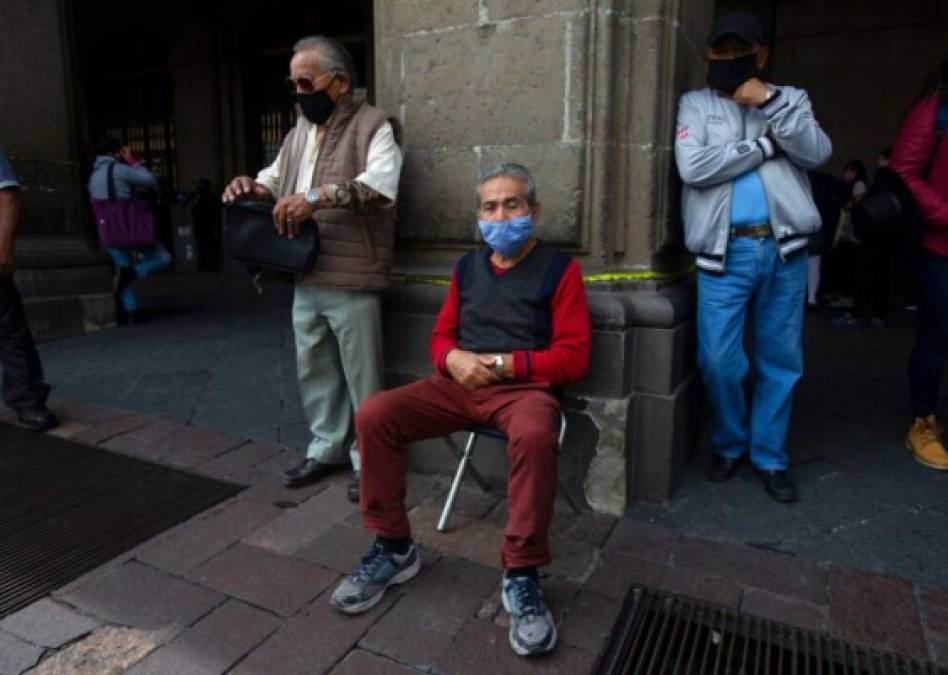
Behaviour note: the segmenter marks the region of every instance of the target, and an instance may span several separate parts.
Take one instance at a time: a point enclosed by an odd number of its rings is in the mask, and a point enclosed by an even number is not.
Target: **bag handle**
[[[109,201],[117,201],[114,177],[114,169],[117,162],[114,160],[110,164],[107,170],[108,194]]]

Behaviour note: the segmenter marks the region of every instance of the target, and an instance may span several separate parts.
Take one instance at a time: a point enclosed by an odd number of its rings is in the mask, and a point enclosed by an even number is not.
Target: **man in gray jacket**
[[[806,171],[824,163],[831,154],[831,143],[814,118],[806,92],[765,82],[761,74],[768,56],[759,19],[742,11],[722,16],[713,26],[707,49],[709,87],[684,94],[680,100],[675,145],[676,162],[683,182],[683,211],[686,245],[696,256],[698,271],[698,362],[714,412],[713,453],[707,477],[720,483],[732,478],[746,452],[772,498],[780,502],[796,502],[798,492],[787,474],[788,458],[784,444],[789,423],[793,388],[802,374],[802,326],[807,269],[805,252],[809,236],[819,229],[821,221],[811,195]],[[750,366],[742,342],[748,310],[752,317],[756,380],[750,406],[745,399],[743,384]]]

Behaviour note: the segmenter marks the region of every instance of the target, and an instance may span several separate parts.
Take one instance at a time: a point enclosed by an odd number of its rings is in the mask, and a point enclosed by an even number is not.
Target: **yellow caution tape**
[[[608,282],[639,281],[669,280],[679,278],[688,274],[693,270],[689,270],[673,273],[666,273],[651,271],[629,272],[612,272],[584,275],[583,280],[585,284]],[[415,275],[393,275],[392,281],[397,284],[423,284],[445,286],[450,285],[450,277]]]

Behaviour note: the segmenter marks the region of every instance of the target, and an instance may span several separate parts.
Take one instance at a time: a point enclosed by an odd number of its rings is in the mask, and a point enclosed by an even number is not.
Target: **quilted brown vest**
[[[354,290],[380,290],[388,285],[394,246],[396,213],[394,207],[369,206],[360,210],[340,209],[318,209],[315,214],[320,236],[320,252],[313,270],[302,279],[303,284]],[[330,119],[318,155],[312,185],[318,186],[352,180],[366,169],[369,145],[373,136],[387,120],[392,125],[396,141],[401,145],[401,126],[396,118],[366,102],[364,95],[349,94],[339,100]],[[280,195],[294,194],[307,133],[312,133],[312,125],[301,116],[299,122],[285,138],[282,151],[285,165],[281,167]]]

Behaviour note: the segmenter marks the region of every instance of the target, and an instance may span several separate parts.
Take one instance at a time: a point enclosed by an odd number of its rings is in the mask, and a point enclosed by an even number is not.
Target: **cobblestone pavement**
[[[78,441],[249,485],[240,495],[160,535],[0,623],[0,675],[34,669],[36,673],[223,673],[587,672],[592,668],[631,585],[647,585],[768,618],[948,665],[948,588],[945,582],[944,477],[922,470],[896,449],[902,435],[904,381],[898,378],[910,329],[832,337],[817,323],[808,327],[809,384],[801,386],[797,418],[825,420],[795,427],[791,445],[804,502],[789,509],[771,504],[748,471],[724,486],[710,486],[700,478],[703,457],[693,461],[684,485],[668,505],[637,505],[630,516],[618,520],[588,513],[578,517],[559,504],[554,521],[554,561],[545,584],[560,626],[561,644],[552,656],[527,662],[510,652],[499,601],[499,549],[506,504],[497,496],[465,488],[449,533],[436,533],[434,522],[447,485],[444,478],[410,475],[411,519],[426,562],[423,573],[365,616],[350,618],[332,613],[327,596],[341,575],[351,570],[370,543],[344,493],[345,475],[296,492],[280,488],[277,474],[296,461],[306,436],[295,388],[287,289],[273,288],[259,299],[243,286],[211,278],[154,288],[144,296],[165,311],[153,312],[148,322],[105,334],[43,345],[41,351],[64,423],[57,433]]]

